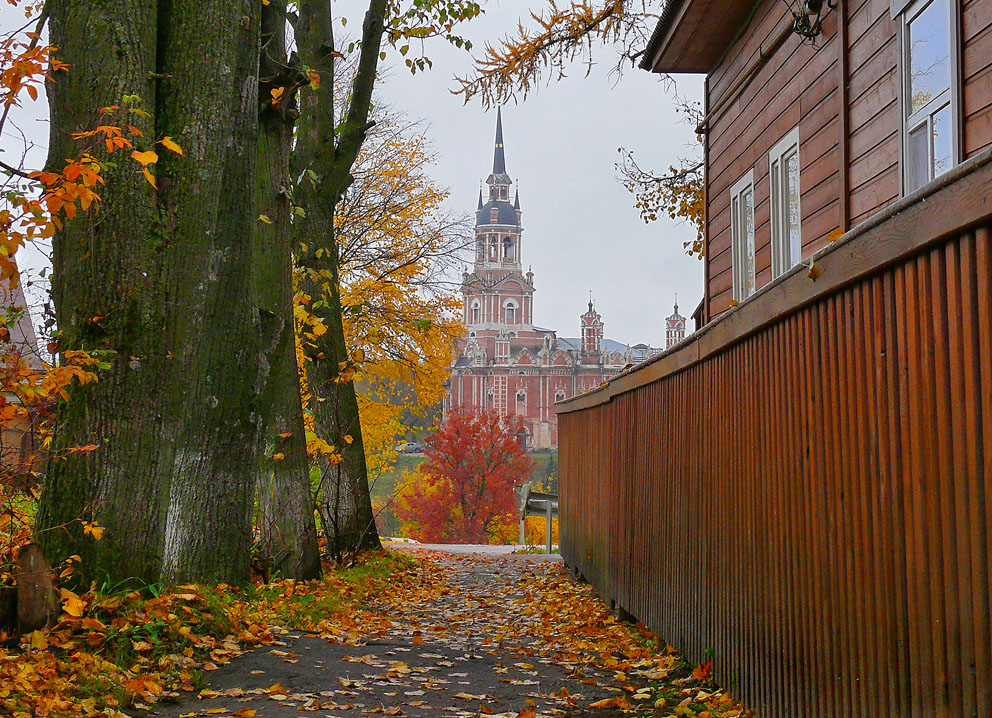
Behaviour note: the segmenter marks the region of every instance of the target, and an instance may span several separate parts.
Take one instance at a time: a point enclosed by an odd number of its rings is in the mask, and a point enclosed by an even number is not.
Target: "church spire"
[[[496,175],[506,174],[503,135],[501,116],[501,108],[498,108],[494,157],[493,174]]]

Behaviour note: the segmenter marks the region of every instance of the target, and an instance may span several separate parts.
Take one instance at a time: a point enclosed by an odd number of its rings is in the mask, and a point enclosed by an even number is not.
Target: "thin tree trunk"
[[[352,86],[350,107],[340,128],[335,126],[334,99],[334,43],[329,0],[301,0],[298,33],[303,64],[316,69],[322,79],[319,90],[303,94],[296,167],[307,176],[298,186],[299,199],[307,214],[303,221],[296,223],[302,250],[297,260],[304,276],[300,289],[312,298],[311,311],[322,320],[328,331],[306,348],[308,382],[314,398],[313,408],[316,432],[340,451],[344,460],[336,466],[322,461],[321,510],[329,550],[336,555],[380,546],[371,503],[357,398],[353,381],[341,381],[341,370],[350,360],[345,340],[340,290],[339,251],[334,232],[334,211],[352,180],[351,172],[369,127],[368,120],[387,8],[387,0],[371,0],[364,20],[360,58]]]
[[[258,141],[258,180],[256,194],[259,211],[270,220],[258,223],[255,238],[255,290],[262,319],[261,323],[269,371],[260,407],[263,429],[257,481],[260,539],[256,555],[265,569],[287,578],[308,579],[319,576],[321,569],[314,516],[295,341],[292,275],[291,181],[289,164],[292,146],[293,125],[297,114],[291,98],[297,84],[309,81],[285,55],[286,0],[273,0],[262,8],[262,56],[260,62],[261,129]],[[273,102],[272,90],[283,93]]]
[[[61,403],[34,535],[53,564],[72,554],[80,555],[83,580],[134,577],[144,583],[157,581],[171,462],[171,442],[161,429],[177,395],[168,378],[166,316],[161,273],[166,249],[160,232],[155,193],[123,151],[113,158],[117,166],[105,168],[99,209],[86,212],[66,224],[53,240],[54,277],[52,283],[61,350],[101,351],[111,366],[98,383],[72,389],[70,401]],[[144,150],[155,140],[154,113],[157,85],[148,78],[156,69],[156,0],[122,0],[113,3],[88,0],[53,0],[49,5],[51,41],[72,71],[58,73],[48,87],[51,116],[49,167],[57,171],[81,149],[70,133],[93,128],[100,122],[99,108],[121,103],[123,97],[136,94],[150,117],[131,116],[130,121],[144,132]],[[99,543],[82,532],[81,519],[95,519],[107,530]],[[68,448],[96,445],[93,452],[64,454]]]

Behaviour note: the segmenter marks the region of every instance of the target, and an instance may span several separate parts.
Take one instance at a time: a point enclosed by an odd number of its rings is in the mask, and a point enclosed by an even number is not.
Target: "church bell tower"
[[[532,324],[533,291],[533,275],[529,271],[524,276],[521,251],[522,230],[519,191],[506,171],[506,164],[501,109],[498,109],[492,171],[485,180],[486,190],[480,189],[475,224],[475,254],[473,271],[463,276],[463,293],[465,297],[465,323],[472,330],[492,329],[510,333]]]

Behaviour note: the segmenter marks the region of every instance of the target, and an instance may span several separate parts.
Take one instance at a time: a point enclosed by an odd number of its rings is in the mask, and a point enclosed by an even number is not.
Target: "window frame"
[[[754,190],[754,173],[751,167],[730,189],[730,193],[732,269],[732,285],[733,299],[738,302],[743,301],[754,294],[757,289],[755,259],[756,250],[755,243],[755,230],[754,213],[755,209]],[[741,217],[738,203],[743,195],[749,191],[751,196],[751,218],[750,235],[746,240],[746,247],[741,246],[742,241],[740,237],[741,229],[740,225]],[[751,263],[750,274],[750,290],[745,292],[747,288],[747,270],[744,259],[746,255],[741,252],[750,248]]]
[[[771,237],[771,270],[773,279],[785,273],[802,260],[802,219],[800,142],[799,127],[795,126],[773,147],[768,156],[769,168],[769,202]],[[785,160],[795,154],[798,167],[796,191],[799,201],[798,247],[793,245],[790,225],[787,218],[787,185],[783,181],[786,176],[784,172]]]
[[[519,306],[514,298],[509,298],[503,302],[503,313],[504,323],[509,324],[516,324],[520,323],[517,318],[517,310]]]
[[[950,109],[950,119],[953,135],[951,139],[951,165],[943,174],[964,161],[964,137],[961,107],[962,99],[962,80],[961,5],[960,0],[948,0],[949,18],[949,64],[950,76],[948,90],[929,101],[927,105],[913,113],[909,113],[908,100],[911,95],[908,37],[910,22],[927,9],[935,0],[890,0],[890,16],[898,22],[898,47],[900,147],[900,183],[903,196],[919,189],[941,175],[930,176],[933,166],[932,118],[947,105]],[[928,157],[927,178],[917,184],[912,184],[909,144],[911,132],[925,124],[927,128],[927,147]]]

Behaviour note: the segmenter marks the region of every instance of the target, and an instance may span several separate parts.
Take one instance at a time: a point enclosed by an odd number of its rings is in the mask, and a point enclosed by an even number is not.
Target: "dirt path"
[[[205,690],[174,705],[159,705],[155,713],[170,718],[210,715],[267,718],[313,712],[327,718],[375,715],[430,716],[502,715],[514,718],[518,716],[587,715],[590,703],[631,693],[615,680],[626,676],[592,663],[589,655],[567,641],[576,625],[549,619],[549,612],[575,602],[560,589],[568,586],[561,563],[536,555],[487,556],[407,549],[439,564],[441,588],[422,600],[390,605],[387,596],[378,608],[379,622],[359,621],[345,644],[342,635],[284,634],[281,644],[252,651],[207,675]],[[611,716],[613,710],[594,710],[597,716]],[[602,614],[595,620],[611,624],[611,618]]]

